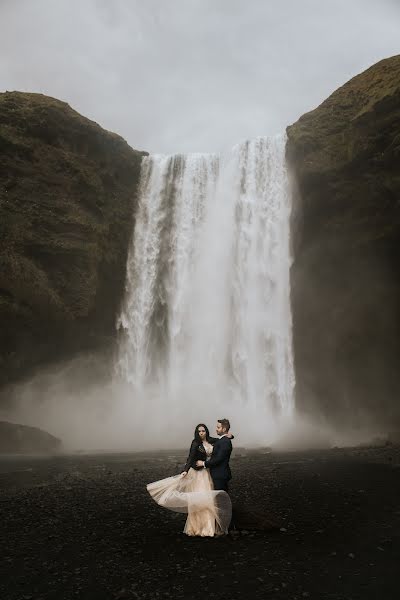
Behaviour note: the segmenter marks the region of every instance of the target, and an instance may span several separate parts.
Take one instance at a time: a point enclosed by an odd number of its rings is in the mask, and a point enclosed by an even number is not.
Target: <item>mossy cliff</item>
[[[135,200],[143,153],[131,149],[123,139],[80,115],[63,102],[38,94],[7,92],[0,95],[0,385],[21,378],[36,366],[72,355],[79,351],[107,346],[114,335],[116,315],[123,291],[127,251],[133,226]]]
[[[294,261],[291,276],[298,406],[306,412],[319,413],[337,424],[355,426],[362,424],[393,426],[400,423],[400,83],[400,55],[380,62],[351,80],[335,92],[317,109],[301,117],[298,122],[288,128],[287,156],[291,166],[295,187],[295,199],[292,223]]]

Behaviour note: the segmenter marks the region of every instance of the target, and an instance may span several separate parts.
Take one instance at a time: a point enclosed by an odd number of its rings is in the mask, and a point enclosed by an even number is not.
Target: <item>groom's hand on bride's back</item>
[[[187,471],[183,471],[181,474],[181,477],[185,477],[187,475]]]

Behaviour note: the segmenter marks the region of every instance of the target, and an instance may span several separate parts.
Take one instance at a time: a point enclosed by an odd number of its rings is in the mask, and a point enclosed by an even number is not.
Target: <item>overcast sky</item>
[[[104,127],[120,134],[135,148],[164,153],[196,151],[217,152],[245,138],[281,132],[303,113],[316,107],[333,91],[353,76],[383,58],[400,53],[400,0],[4,0],[0,0],[0,89],[40,92],[65,100],[74,108]]]

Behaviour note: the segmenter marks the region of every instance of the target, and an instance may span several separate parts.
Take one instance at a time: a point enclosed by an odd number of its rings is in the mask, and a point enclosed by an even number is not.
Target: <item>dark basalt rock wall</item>
[[[287,155],[293,175],[295,190],[295,202],[292,222],[294,262],[291,273],[295,360],[297,381],[296,392],[298,406],[302,411],[321,415],[337,425],[350,427],[368,424],[377,427],[400,424],[400,87],[400,55],[380,62],[350,81],[334,93],[317,109],[301,117],[298,122],[288,128]]]
[[[123,139],[80,115],[63,102],[38,94],[7,92],[0,95],[0,385],[21,379],[35,367],[85,350],[109,347],[114,334],[116,316],[124,287],[127,251],[133,226],[135,200],[143,153],[131,149]]]

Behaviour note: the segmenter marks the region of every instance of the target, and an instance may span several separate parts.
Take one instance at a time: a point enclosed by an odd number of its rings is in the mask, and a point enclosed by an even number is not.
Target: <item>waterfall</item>
[[[151,420],[151,431],[172,443],[182,434],[184,443],[188,441],[196,423],[205,421],[213,430],[216,418],[229,417],[240,442],[268,443],[276,434],[277,424],[292,417],[294,409],[293,393],[294,379],[292,351],[289,270],[290,266],[289,237],[290,198],[285,161],[285,136],[259,138],[239,144],[226,156],[196,154],[168,156],[154,155],[143,159],[139,196],[134,233],[128,257],[126,295],[117,325],[120,333],[116,365],[117,376],[127,384],[133,406],[132,411],[138,427],[147,427]]]

